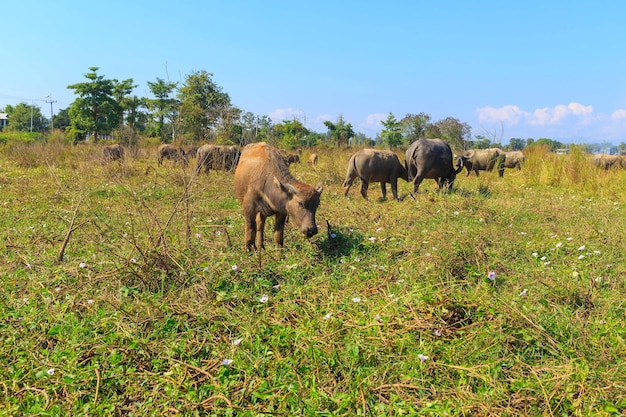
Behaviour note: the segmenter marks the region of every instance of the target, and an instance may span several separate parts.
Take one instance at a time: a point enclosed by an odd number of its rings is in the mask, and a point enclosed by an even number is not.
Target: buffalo
[[[258,250],[264,247],[263,240],[265,220],[271,216],[275,216],[274,229],[274,241],[277,246],[283,246],[285,223],[288,215],[293,224],[308,238],[314,236],[318,231],[315,219],[316,211],[320,203],[320,197],[322,190],[321,183],[316,187],[303,183],[294,178],[289,171],[289,167],[285,159],[276,148],[263,142],[246,145],[243,150],[241,157],[234,174],[234,187],[237,198],[242,202],[245,225],[245,241],[244,248],[248,250]]]
[[[519,151],[513,151],[505,152],[504,168],[516,168],[520,171],[525,160],[525,156],[524,156],[523,152],[518,150]]]
[[[594,155],[593,160],[594,165],[600,168],[605,170],[622,168],[626,168],[626,156],[618,155],[602,154]]]
[[[463,163],[467,170],[467,177],[473,170],[479,177],[479,171],[482,170],[491,172],[497,163],[499,176],[502,177],[504,173],[505,152],[498,148],[490,148],[488,149],[474,149],[466,151],[461,157],[463,159]]]
[[[188,158],[185,151],[182,147],[176,146],[169,144],[161,144],[158,149],[158,165],[162,165],[164,159],[167,159],[179,162],[182,162],[185,167],[188,163]]]
[[[451,190],[457,174],[463,169],[463,159],[457,158],[457,165],[456,169],[453,164],[453,157],[451,149],[447,143],[440,139],[428,139],[420,138],[412,143],[407,150],[405,154],[405,168],[407,172],[409,182],[413,182],[414,186],[413,192],[417,193],[419,186],[424,179],[431,178],[436,181],[440,190],[445,187],[447,192]]]
[[[318,161],[318,157],[317,153],[313,153],[309,155],[308,163],[312,165],[316,165]]]
[[[203,169],[206,174],[211,170],[217,170],[232,171],[237,166],[241,153],[241,147],[234,145],[218,145],[206,144],[197,149],[196,174],[200,174]]]
[[[300,164],[300,158],[298,154],[288,154],[285,159],[289,166],[290,164],[296,163]]]
[[[346,177],[343,186],[345,191],[343,196],[347,196],[350,188],[354,180],[359,177],[361,181],[361,195],[367,200],[367,192],[369,183],[374,182],[380,182],[382,198],[386,199],[386,182],[390,183],[392,192],[394,199],[398,200],[398,194],[397,189],[398,177],[408,181],[407,169],[401,164],[398,157],[394,152],[385,150],[366,149],[362,149],[350,157]]]
[[[124,160],[124,149],[121,145],[117,144],[112,145],[105,145],[102,151],[103,160],[107,161]]]

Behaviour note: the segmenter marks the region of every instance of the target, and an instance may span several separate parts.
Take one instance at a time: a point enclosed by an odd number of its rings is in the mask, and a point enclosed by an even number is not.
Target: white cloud
[[[481,123],[502,123],[509,126],[514,126],[519,124],[524,119],[529,118],[529,113],[522,110],[517,105],[508,105],[498,108],[491,107],[489,106],[477,109],[478,119]]]
[[[626,119],[626,110],[624,109],[618,109],[611,114],[611,119],[618,121],[622,121]]]
[[[303,121],[306,116],[305,115],[304,111],[291,108],[285,108],[283,109],[277,109],[272,112],[269,112],[268,116],[271,118],[274,123],[280,123],[284,120],[294,120],[294,119],[298,120]]]
[[[381,121],[385,120],[389,114],[377,113],[367,115],[364,122],[358,124],[358,127],[364,130],[373,131],[380,131],[382,128]]]

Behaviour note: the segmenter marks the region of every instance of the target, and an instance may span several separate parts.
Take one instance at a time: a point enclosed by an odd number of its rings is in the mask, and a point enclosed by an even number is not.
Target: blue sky
[[[545,137],[576,143],[626,140],[626,2],[618,1],[420,1],[237,1],[124,1],[92,2],[60,0],[4,3],[0,23],[0,107],[25,101],[38,104],[46,116],[51,111],[45,97],[52,94],[55,110],[68,107],[76,97],[66,86],[83,81],[89,67],[96,66],[105,78],[132,79],[139,85],[135,94],[149,97],[147,82],[162,78],[180,82],[193,71],[206,70],[231,98],[233,105],[255,114],[270,116],[274,122],[297,118],[314,131],[325,132],[324,120],[336,121],[340,115],[358,131],[374,137],[390,112],[399,119],[409,113],[428,113],[434,121],[452,116],[472,126],[472,135],[483,135],[507,143],[509,138]]]

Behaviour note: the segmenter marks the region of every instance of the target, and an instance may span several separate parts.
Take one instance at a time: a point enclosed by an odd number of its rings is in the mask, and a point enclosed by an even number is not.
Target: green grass
[[[232,173],[216,172],[194,178],[192,165],[185,170],[171,163],[157,167],[155,146],[140,149],[123,163],[102,164],[98,147],[57,144],[7,144],[0,148],[0,386],[0,415],[445,415],[617,415],[626,411],[626,259],[626,171],[599,172],[582,153],[555,156],[540,149],[530,152],[523,170],[458,177],[454,193],[439,194],[432,179],[424,182],[415,200],[409,196],[410,185],[400,182],[401,201],[380,201],[379,187],[370,187],[370,201],[362,200],[355,186],[346,200],[341,187],[349,151],[315,150],[321,155],[318,166],[292,165],[293,175],[309,183],[325,185],[317,220],[321,233],[309,240],[287,227],[284,249],[274,248],[268,240],[265,252],[244,253],[242,208],[233,193]]]

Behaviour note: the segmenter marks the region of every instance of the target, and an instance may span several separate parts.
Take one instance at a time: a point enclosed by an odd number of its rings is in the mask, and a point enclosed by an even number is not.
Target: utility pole
[[[33,113],[34,101],[31,100],[31,104],[30,125],[30,131],[32,134],[33,124]]]
[[[45,97],[50,99],[45,101],[47,102],[45,103],[50,103],[51,110],[50,125],[50,132],[52,135],[53,129],[53,103],[57,102],[57,101],[52,99],[52,95],[51,94]]]

